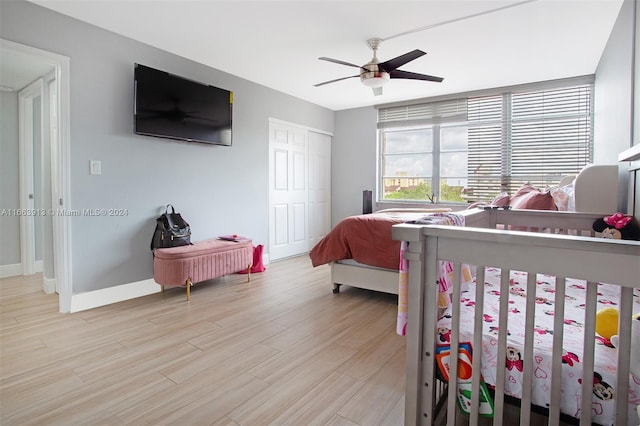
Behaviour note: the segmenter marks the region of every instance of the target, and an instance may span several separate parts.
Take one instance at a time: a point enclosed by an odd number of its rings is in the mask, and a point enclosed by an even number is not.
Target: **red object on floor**
[[[250,271],[251,273],[262,272],[266,269],[263,262],[263,255],[264,245],[258,245],[253,247],[253,262]],[[245,270],[244,270],[237,272],[241,274],[245,274],[248,272]]]

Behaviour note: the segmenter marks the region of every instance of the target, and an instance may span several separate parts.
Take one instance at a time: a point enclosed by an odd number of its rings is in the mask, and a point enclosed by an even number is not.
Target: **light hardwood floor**
[[[193,286],[190,304],[185,301],[185,288],[170,289],[166,292],[73,314],[57,313],[57,295],[44,295],[39,277],[0,279],[0,422],[3,426],[32,424],[43,425],[286,425],[399,425],[403,424],[405,339],[395,334],[396,296],[343,287],[340,294],[332,294],[328,266],[312,268],[307,256],[268,264],[266,272],[252,275],[250,284],[244,275],[236,274]]]

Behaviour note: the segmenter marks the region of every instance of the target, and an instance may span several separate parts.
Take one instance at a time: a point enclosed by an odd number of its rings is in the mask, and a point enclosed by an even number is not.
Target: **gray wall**
[[[19,208],[19,191],[18,166],[19,162],[18,145],[18,97],[17,92],[0,92],[0,210],[7,210]],[[19,217],[3,213],[0,217],[0,266],[20,264]]]
[[[273,117],[333,133],[333,112],[329,110],[64,16],[24,1],[3,2],[0,17],[0,37],[71,57],[71,209],[126,209],[128,215],[116,217],[75,217],[71,218],[73,293],[79,293],[152,278],[152,258],[149,245],[157,217],[167,203],[172,203],[191,225],[194,242],[226,233],[236,233],[252,237],[255,244],[266,244],[268,240],[268,118]],[[133,135],[133,63],[140,63],[192,79],[234,91],[234,130],[232,147],[220,147]],[[101,160],[102,176],[89,175],[89,160]]]
[[[631,130],[632,126],[631,108],[632,104],[632,83],[633,69],[632,65],[633,33],[633,0],[625,0],[603,53],[597,67],[595,83],[594,114],[594,162],[600,164],[618,164],[617,157],[619,153],[629,148],[632,144]]]
[[[618,164],[618,154],[633,145],[633,119],[632,115],[633,95],[633,41],[635,20],[634,15],[634,0],[625,0],[597,67],[595,83],[594,121],[594,162],[601,164]],[[620,170],[620,179],[619,210],[632,213],[633,209],[629,202],[629,174],[624,166]]]
[[[362,190],[369,190],[376,191],[377,135],[376,125],[377,119],[377,112],[372,106],[354,109],[339,111],[335,113],[335,129],[332,147],[332,223],[334,225],[340,220],[348,216],[362,213]]]

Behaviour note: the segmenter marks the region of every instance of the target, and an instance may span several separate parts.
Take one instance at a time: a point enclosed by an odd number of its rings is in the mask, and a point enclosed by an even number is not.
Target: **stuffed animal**
[[[631,352],[630,372],[635,376],[640,378],[640,313],[636,313],[632,318],[631,343],[631,347],[630,354]],[[619,345],[619,337],[616,333],[616,335],[611,336],[611,342],[613,346],[617,348]]]
[[[640,227],[632,216],[627,216],[622,213],[618,212],[612,215],[597,219],[592,226],[593,230],[600,233],[602,238],[632,240],[640,240]]]

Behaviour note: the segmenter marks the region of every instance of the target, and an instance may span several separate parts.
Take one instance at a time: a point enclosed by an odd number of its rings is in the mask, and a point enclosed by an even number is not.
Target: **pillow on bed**
[[[506,192],[502,192],[502,193],[495,197],[491,204],[496,206],[498,207],[502,207],[509,204],[511,199],[510,195]]]
[[[551,210],[558,210],[555,203],[554,199],[549,191],[542,192],[532,185],[526,182],[511,198],[509,204],[512,208],[517,209]]]
[[[475,202],[468,205],[466,209],[472,209],[478,207],[480,208],[491,205],[492,206],[502,207],[509,204],[510,197],[505,191],[496,196],[491,203],[483,202]]]
[[[575,211],[575,195],[574,188],[573,184],[564,186],[554,187],[549,190],[559,211]]]

